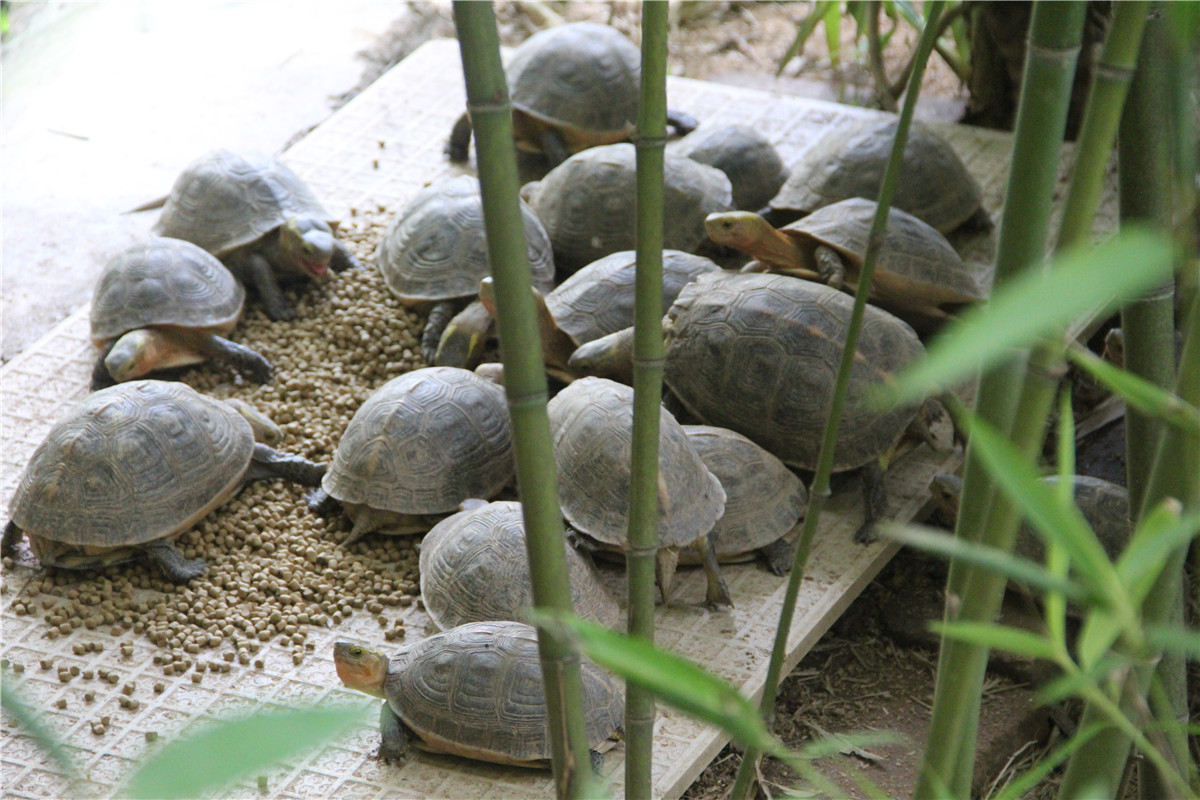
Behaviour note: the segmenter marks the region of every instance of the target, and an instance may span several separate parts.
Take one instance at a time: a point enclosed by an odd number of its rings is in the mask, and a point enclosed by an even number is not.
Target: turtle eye
[[[350,655],[355,658],[361,657],[364,651],[361,646],[352,646],[349,651]]]

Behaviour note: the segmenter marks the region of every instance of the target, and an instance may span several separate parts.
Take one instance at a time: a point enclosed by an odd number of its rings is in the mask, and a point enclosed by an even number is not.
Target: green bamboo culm
[[[938,0],[928,5],[926,19],[918,44],[891,152],[880,186],[877,211],[873,220],[855,294],[855,300],[838,371],[809,498],[805,521],[798,538],[793,565],[785,592],[762,695],[761,711],[769,727],[773,724],[774,708],[796,604],[821,513],[830,494],[830,479],[839,427],[848,391],[850,374],[855,358],[859,336],[876,264],[883,241],[891,199],[900,175],[903,154],[925,67],[932,52],[945,2]],[[749,747],[744,754],[730,796],[736,800],[750,800],[754,795],[757,762],[761,754]]]
[[[490,261],[496,297],[498,331],[514,437],[517,481],[523,507],[535,607],[570,613],[572,608],[556,474],[546,408],[548,393],[518,195],[519,183],[513,139],[511,107],[500,56],[498,32],[491,3],[456,0],[453,7],[466,85],[467,104],[473,126]],[[539,629],[539,644],[549,719],[556,793],[559,798],[575,798],[596,794],[586,733],[579,657],[566,642]]]
[[[1042,1],[1034,5],[1026,64],[1016,122],[1013,153],[996,254],[995,285],[1000,285],[1043,262],[1068,105],[1086,10],[1084,3]],[[969,796],[973,770],[979,709],[988,652],[986,646],[944,639],[939,656],[932,720],[914,797]],[[996,492],[993,481],[968,447],[963,493],[955,535],[1011,551],[1019,520],[1017,507]],[[969,564],[952,561],[948,578],[946,622],[985,622],[993,620],[1006,586],[1003,578]],[[1020,355],[981,376],[976,409],[977,416],[1003,432],[1011,430],[1027,360]]]
[[[669,8],[666,0],[649,0],[642,4],[641,84],[636,140],[636,283],[633,375],[635,388],[627,565],[629,635],[654,643],[655,566],[658,549],[658,449],[664,351],[662,335],[662,266],[664,186],[663,177],[666,130],[666,64]],[[626,740],[625,795],[632,800],[650,800],[652,793],[653,734],[656,706],[653,693],[631,683],[626,690],[625,733]]]

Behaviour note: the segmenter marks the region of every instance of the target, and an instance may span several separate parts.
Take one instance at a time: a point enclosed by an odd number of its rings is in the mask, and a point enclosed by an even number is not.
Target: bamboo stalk
[[[631,636],[653,643],[654,638],[655,566],[658,547],[658,470],[659,426],[664,356],[662,333],[662,267],[664,187],[663,176],[666,133],[666,65],[669,9],[666,0],[649,0],[642,5],[642,56],[640,98],[636,143],[636,280],[633,375],[634,399],[631,486],[627,555],[628,627]],[[649,800],[652,794],[653,731],[656,709],[653,693],[631,684],[626,689],[625,732],[626,736],[625,795],[634,800]]]
[[[475,139],[490,262],[495,284],[498,329],[514,436],[516,471],[523,509],[535,607],[571,613],[572,607],[556,476],[546,406],[548,396],[522,220],[518,204],[519,184],[513,140],[511,107],[499,52],[499,41],[492,4],[457,0],[453,6]],[[591,791],[592,775],[584,718],[583,697],[579,657],[565,641],[539,629],[539,644],[549,719],[556,793],[559,798],[579,797]]]

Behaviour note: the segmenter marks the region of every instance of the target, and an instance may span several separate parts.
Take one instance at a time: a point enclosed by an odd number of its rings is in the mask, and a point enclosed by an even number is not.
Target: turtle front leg
[[[457,304],[452,301],[443,301],[435,304],[430,310],[422,335],[421,344],[423,357],[428,365],[434,364],[441,338],[448,324],[455,314]]]
[[[686,135],[694,130],[698,127],[699,123],[697,119],[688,113],[675,109],[668,108],[666,112],[666,121],[667,125],[673,128],[676,135],[681,137]]]
[[[322,488],[318,487],[306,497],[306,505],[309,511],[318,516],[325,517],[330,516],[340,510],[340,504],[338,500],[328,493]]]
[[[92,373],[90,391],[96,391],[116,385],[117,381],[112,376],[105,363],[106,359],[118,340],[114,338],[103,347],[94,366]]]
[[[14,521],[10,520],[4,528],[2,538],[0,538],[0,556],[11,556],[15,551],[16,546],[21,540],[23,533],[22,529],[16,525]]]
[[[381,705],[380,716],[381,741],[378,757],[379,761],[390,764],[402,762],[406,758],[409,748],[408,728],[390,706],[389,702],[385,700]]]
[[[452,366],[472,370],[481,361],[486,342],[494,328],[494,319],[483,303],[477,300],[470,304],[451,319],[442,332],[432,363],[437,366]]]
[[[543,131],[541,141],[542,150],[547,164],[552,168],[557,166],[570,157],[571,153],[560,131],[554,128],[548,128]]]
[[[794,537],[788,534],[766,545],[760,549],[769,570],[773,575],[782,576],[790,573],[795,561],[796,542]]]
[[[666,603],[669,597],[679,558],[677,548],[660,548],[656,554],[655,572],[663,603]]]
[[[845,279],[845,264],[840,254],[835,250],[825,245],[818,245],[815,249],[814,254],[817,266],[817,272],[820,280],[835,289],[842,289]]]
[[[342,272],[348,269],[361,267],[360,263],[344,244],[336,238],[333,243],[333,250],[329,268],[334,272]]]
[[[854,540],[861,544],[869,544],[875,542],[877,538],[875,527],[876,522],[882,517],[887,501],[883,467],[879,463],[873,462],[859,468],[863,487],[864,511],[864,521],[854,535]]]
[[[695,541],[694,546],[699,553],[705,573],[707,585],[706,594],[706,603],[711,609],[723,605],[732,608],[734,603],[722,575],[716,557],[712,532]]]
[[[253,381],[260,384],[270,382],[273,377],[273,367],[269,361],[257,351],[219,336],[211,335],[203,343],[203,348],[212,357],[230,362],[239,372],[243,372]]]
[[[471,121],[468,113],[464,112],[454,124],[446,146],[445,151],[450,161],[454,163],[466,163],[469,159],[469,154],[472,131]]]
[[[252,287],[257,294],[269,318],[274,321],[296,319],[297,313],[285,297],[269,261],[259,253],[241,253],[229,261],[228,266],[238,279]]]
[[[207,569],[207,564],[203,559],[187,560],[172,541],[161,539],[144,544],[142,548],[148,557],[163,573],[172,582],[178,584],[185,584],[205,573]]]
[[[297,455],[282,453],[262,443],[256,443],[251,462],[245,476],[246,481],[280,478],[307,486],[319,486],[327,468],[327,464],[317,464]]]

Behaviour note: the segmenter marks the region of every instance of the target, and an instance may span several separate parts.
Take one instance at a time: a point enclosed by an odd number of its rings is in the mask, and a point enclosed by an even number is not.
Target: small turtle
[[[316,486],[326,468],[297,456],[283,454],[256,440],[267,437],[270,423],[244,405],[213,400],[180,383],[139,379],[94,392],[66,418],[56,423],[35,451],[18,484],[0,549],[7,556],[25,532],[34,553],[44,566],[75,569],[99,568],[145,555],[172,581],[184,584],[206,571],[204,560],[187,560],[171,541],[229,498],[247,481],[277,477]]]
[[[572,156],[549,172],[541,181],[526,184],[522,192],[545,227],[553,247],[555,262],[561,274],[569,274],[598,259],[615,252],[634,249],[636,181],[635,148],[633,144],[613,144],[589,149]],[[704,219],[710,213],[731,210],[732,188],[728,178],[719,170],[686,158],[667,154],[664,161],[664,247],[693,253],[705,243]]]
[[[158,235],[191,241],[219,258],[241,282],[255,289],[269,317],[274,320],[293,319],[297,314],[283,294],[279,284],[302,279],[325,280],[331,271],[342,271],[358,263],[334,234],[337,224],[299,177],[279,159],[261,154],[213,150],[191,163],[176,180],[154,230]]]
[[[703,275],[684,287],[664,320],[665,349],[664,384],[685,409],[699,421],[740,432],[792,467],[815,470],[853,301],[849,296],[824,285],[783,275],[713,273]],[[859,470],[863,480],[865,516],[854,538],[863,543],[874,540],[874,524],[887,504],[882,472],[906,431],[933,443],[928,427],[935,405],[909,406],[879,410],[867,401],[872,389],[925,351],[912,328],[886,311],[867,305],[834,454],[833,471]],[[620,374],[630,369],[632,337],[630,329],[581,346],[567,364],[579,374]]]
[[[889,118],[832,130],[808,152],[769,205],[785,222],[848,198],[876,200],[895,137],[898,119]],[[949,142],[926,125],[913,121],[905,146],[900,177],[891,204],[917,217],[945,234],[961,227],[967,230],[988,230],[992,223],[982,204],[982,191]]]
[[[422,339],[422,350],[427,363],[448,366],[468,367],[477,362],[492,319],[478,304],[463,312],[464,305],[479,292],[479,280],[489,274],[489,261],[479,180],[465,174],[424,187],[389,225],[377,249],[377,264],[390,290],[406,305],[431,309]],[[519,201],[525,226],[527,253],[534,287],[548,292],[554,282],[554,263],[550,241],[540,221],[526,203]],[[462,310],[462,317],[453,321],[454,329],[473,333],[449,339],[439,350],[439,341],[452,316]]]
[[[607,379],[587,377],[576,381],[556,395],[547,405],[563,513],[573,528],[605,547],[627,552],[631,473],[633,391],[627,386]],[[691,545],[699,549],[708,579],[706,601],[711,605],[733,605],[709,544],[709,533],[724,510],[725,494],[718,479],[708,470],[674,417],[664,408],[660,410],[659,481],[659,546],[656,574],[664,602],[669,596],[680,547]]]
[[[733,205],[737,209],[757,211],[763,209],[777,193],[788,177],[789,172],[775,148],[759,130],[746,125],[726,125],[722,126],[703,126],[667,146],[667,151],[720,169],[731,180]]]
[[[829,205],[777,231],[761,216],[748,212],[732,212],[710,215],[705,222],[712,241],[745,252],[758,261],[746,266],[745,271],[773,271],[820,282],[855,293],[877,203],[856,198]],[[987,299],[987,291],[942,234],[905,211],[891,209],[872,283],[869,301],[901,317],[920,331],[930,331],[950,317],[961,307]]]
[[[521,503],[503,500],[460,512],[441,521],[426,534],[421,543],[419,565],[421,594],[426,610],[438,629],[445,630],[466,623],[493,620],[524,620],[532,606],[531,579],[526,547],[524,518]],[[590,560],[573,547],[567,546],[566,556],[573,605],[577,616],[596,621],[608,627],[616,627],[620,617],[619,607],[606,589]]]
[[[377,389],[354,414],[338,444],[320,489],[309,498],[310,511],[323,515],[332,511],[338,501],[354,524],[345,546],[372,532],[399,534],[425,532],[445,515],[459,510],[465,500],[491,498],[513,479],[512,436],[504,390],[466,370],[449,367],[427,367],[402,374]]]
[[[608,25],[582,22],[555,26],[535,33],[517,48],[506,66],[513,121],[514,138],[519,151],[540,154],[551,168],[574,153],[592,146],[628,141],[634,133],[640,94],[640,50],[621,33]],[[446,149],[451,162],[467,162],[472,131],[469,115],[465,112],[455,124]],[[681,136],[697,126],[695,120],[682,112],[667,110],[667,120]]]
[[[471,622],[409,645],[391,659],[379,652],[344,641],[335,643],[334,660],[338,676],[347,687],[385,700],[380,711],[381,742],[378,759],[385,762],[399,762],[406,756],[410,743],[424,750],[503,764],[530,767],[549,767],[551,756],[548,718],[536,629],[522,622]],[[608,749],[622,732],[624,700],[616,681],[589,661],[581,663],[586,734],[593,756],[593,766],[598,766],[601,752]]]
[[[684,425],[683,430],[707,467],[719,480],[726,494],[725,511],[712,530],[714,552],[719,562],[748,561],[758,552],[763,555],[771,572],[781,576],[790,571],[794,558],[795,547],[793,534],[805,511],[807,492],[802,482],[782,461],[744,436],[728,429],[704,425]],[[695,561],[695,554],[684,551],[680,560]]]
[[[140,377],[155,370],[200,363],[210,358],[224,358],[246,372],[252,380],[261,383],[271,380],[273,370],[269,362],[256,351],[223,338],[236,325],[243,307],[245,291],[220,261],[196,245],[180,240],[155,237],[120,252],[107,263],[96,286],[90,311],[92,341],[102,350],[93,372],[92,390]]]

